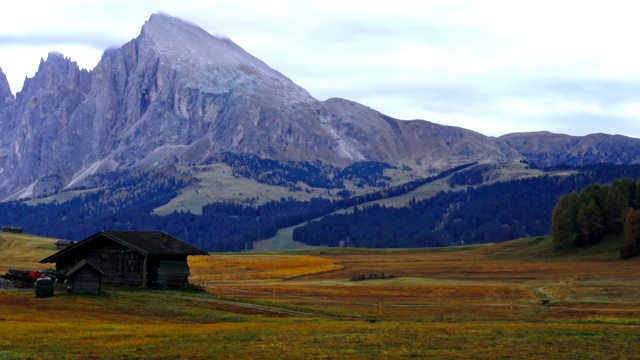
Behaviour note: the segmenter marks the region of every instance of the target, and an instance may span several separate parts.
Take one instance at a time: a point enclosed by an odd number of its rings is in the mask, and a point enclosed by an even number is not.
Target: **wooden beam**
[[[146,255],[145,254],[142,269],[142,288],[147,288],[148,274],[148,269],[147,271],[148,263],[148,256]]]

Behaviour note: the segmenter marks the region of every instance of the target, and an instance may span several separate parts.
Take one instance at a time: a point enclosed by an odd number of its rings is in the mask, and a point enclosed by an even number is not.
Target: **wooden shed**
[[[64,249],[74,244],[75,244],[75,242],[70,240],[58,240],[55,244],[56,248],[59,249]]]
[[[101,291],[103,272],[87,260],[82,260],[69,270],[66,275],[70,282],[69,291],[75,293],[84,293],[99,294]]]
[[[187,286],[190,273],[186,257],[193,255],[208,255],[206,252],[163,232],[153,231],[101,231],[58,252],[40,261],[42,263],[56,263],[56,270],[68,272],[84,259],[103,272],[102,280],[104,283],[123,284],[148,288],[159,288],[170,287],[179,288]]]
[[[4,232],[19,233],[23,233],[23,229],[22,227],[10,226],[2,226],[2,231]]]

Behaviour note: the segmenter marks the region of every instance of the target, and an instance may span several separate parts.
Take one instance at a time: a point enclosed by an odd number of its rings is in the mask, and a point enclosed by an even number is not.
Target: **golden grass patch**
[[[10,269],[39,270],[44,268],[49,265],[39,263],[40,260],[58,251],[55,247],[55,243],[57,239],[37,237],[26,234],[17,234],[0,232],[0,272],[4,273]]]
[[[339,270],[343,267],[326,258],[306,255],[226,255],[216,254],[208,257],[189,257],[188,261],[191,271],[191,278],[196,284],[200,281],[227,281],[250,280],[284,280],[302,276],[329,272]]]

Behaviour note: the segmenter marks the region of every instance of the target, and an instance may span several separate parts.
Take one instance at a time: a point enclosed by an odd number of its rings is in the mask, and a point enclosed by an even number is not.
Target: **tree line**
[[[367,161],[355,162],[341,169],[329,164],[318,161],[311,163],[307,161],[289,161],[283,162],[270,159],[264,159],[252,154],[241,154],[225,152],[214,157],[210,157],[205,163],[223,162],[230,166],[236,176],[243,176],[270,185],[287,187],[294,191],[302,190],[296,184],[301,182],[315,188],[336,189],[344,189],[344,180],[351,180],[356,186],[361,188],[365,186],[376,187],[387,187],[391,178],[384,175],[384,169],[391,169],[395,167],[387,163],[375,161]]]
[[[463,190],[442,192],[428,199],[413,201],[406,208],[395,208],[377,205],[360,208],[350,214],[335,214],[306,224],[294,230],[293,239],[312,245],[338,246],[345,245],[368,247],[413,247],[436,246],[498,242],[519,238],[549,234],[553,209],[564,194],[580,191],[594,183],[608,183],[620,177],[628,176],[640,178],[640,166],[602,164],[583,167],[566,168],[577,172],[566,176],[547,176],[503,182],[477,187],[469,187]]]
[[[553,209],[551,231],[555,248],[567,248],[593,245],[601,241],[606,235],[624,233],[625,242],[621,249],[621,257],[626,258],[637,255],[639,251],[640,227],[640,181],[635,181],[631,178],[615,179],[610,185],[593,184],[585,188],[579,194],[575,191],[562,196]]]
[[[172,166],[151,170],[120,171],[96,175],[87,182],[101,187],[93,188],[85,187],[75,189],[86,191],[81,195],[60,203],[55,202],[32,205],[16,202],[0,203],[0,221],[6,225],[23,226],[27,232],[38,235],[74,240],[80,240],[101,230],[162,230],[208,251],[239,251],[250,249],[254,241],[274,236],[279,229],[295,225],[333,212],[343,208],[360,205],[366,202],[405,194],[418,186],[447,176],[453,172],[475,164],[471,163],[454,168],[435,176],[416,180],[403,185],[384,189],[364,195],[341,200],[328,200],[314,197],[309,201],[297,201],[290,197],[268,202],[258,207],[231,203],[217,202],[204,206],[201,215],[180,211],[162,216],[153,214],[153,209],[166,203],[178,194],[181,189],[197,181],[186,173],[181,172]],[[375,163],[358,164],[349,171],[343,172],[344,176],[355,173],[380,173],[385,166]]]
[[[574,169],[576,174],[560,177],[550,176],[512,181],[439,193],[433,198],[410,201],[409,207],[398,209],[381,206],[364,206],[367,202],[406,194],[424,184],[441,179],[476,164],[472,163],[453,168],[437,175],[343,200],[329,200],[317,198],[307,201],[298,201],[290,197],[256,206],[218,202],[205,206],[201,215],[178,211],[165,216],[153,215],[153,209],[165,204],[182,189],[198,180],[172,166],[146,171],[138,170],[131,172],[122,171],[101,175],[92,181],[101,187],[86,188],[80,196],[61,202],[42,203],[33,205],[17,202],[0,203],[0,221],[1,225],[22,226],[28,233],[72,240],[80,240],[101,230],[158,230],[165,231],[207,251],[239,251],[252,248],[252,242],[273,236],[279,229],[306,222],[307,225],[294,232],[295,239],[311,244],[337,246],[341,244],[366,247],[421,247],[501,241],[521,237],[548,234],[551,223],[551,214],[561,195],[580,191],[594,182],[607,183],[622,177],[640,178],[640,166],[601,165]],[[354,214],[325,216],[338,210],[355,206],[359,208]],[[365,165],[363,172],[379,172],[379,165]],[[309,221],[324,216],[320,221]]]

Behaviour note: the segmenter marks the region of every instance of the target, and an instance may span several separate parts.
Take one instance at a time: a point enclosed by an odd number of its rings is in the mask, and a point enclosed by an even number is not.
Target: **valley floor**
[[[208,293],[181,291],[143,291],[115,287],[98,296],[68,294],[60,287],[53,298],[35,299],[32,290],[0,290],[0,359],[174,358],[352,358],[356,359],[379,358],[577,358],[590,359],[637,358],[640,338],[640,259],[623,261],[607,257],[585,257],[581,254],[540,257],[514,255],[516,246],[423,250],[312,249],[305,252],[249,254],[215,254],[209,257],[190,257],[193,284],[207,288]]]

